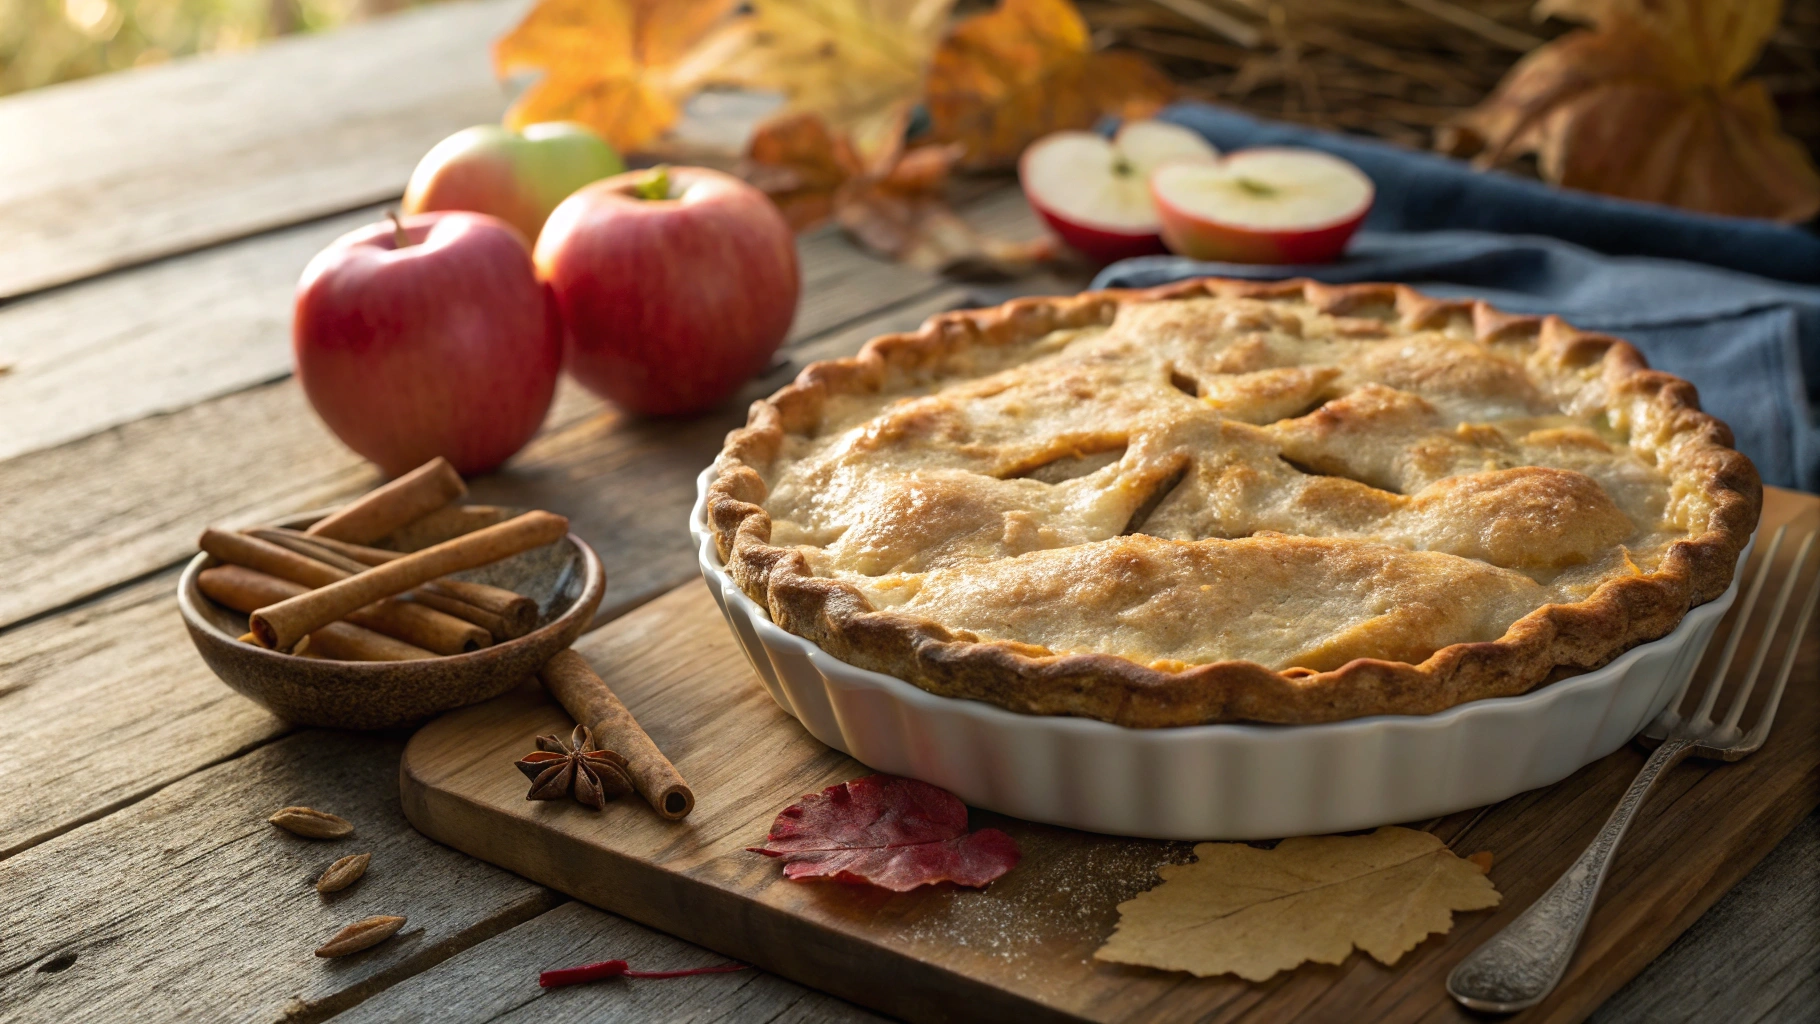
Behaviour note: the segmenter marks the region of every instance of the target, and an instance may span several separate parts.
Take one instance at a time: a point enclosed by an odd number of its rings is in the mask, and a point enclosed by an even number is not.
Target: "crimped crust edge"
[[[1307,724],[1378,714],[1429,714],[1470,701],[1523,693],[1562,674],[1598,668],[1632,646],[1669,634],[1691,608],[1723,594],[1760,515],[1762,488],[1755,466],[1733,447],[1729,428],[1701,410],[1692,384],[1649,367],[1634,346],[1615,338],[1578,331],[1555,317],[1514,316],[1477,301],[1436,300],[1399,284],[1327,285],[1304,279],[1262,283],[1205,277],[1147,289],[1104,290],[1068,297],[1018,299],[995,308],[939,314],[914,332],[876,337],[852,357],[813,363],[770,398],[753,403],[746,426],[729,433],[707,494],[707,517],[720,557],[735,582],[781,626],[850,664],[896,676],[937,695],[983,700],[1021,713],[1091,717],[1128,727],[1153,728],[1237,721]],[[761,468],[776,460],[787,432],[811,432],[829,395],[879,390],[890,372],[917,372],[963,346],[1012,344],[1066,328],[1109,323],[1119,304],[1207,296],[1270,299],[1300,298],[1324,313],[1393,305],[1404,328],[1421,329],[1467,313],[1479,342],[1533,339],[1543,355],[1567,369],[1602,363],[1590,396],[1620,417],[1633,440],[1641,436],[1673,478],[1697,480],[1712,506],[1704,531],[1670,545],[1655,573],[1606,580],[1584,601],[1543,606],[1518,620],[1496,641],[1450,644],[1419,664],[1359,658],[1331,671],[1274,670],[1250,661],[1220,661],[1167,672],[1107,654],[1051,654],[1014,642],[978,640],[916,615],[874,609],[855,586],[812,574],[800,552],[773,546]]]

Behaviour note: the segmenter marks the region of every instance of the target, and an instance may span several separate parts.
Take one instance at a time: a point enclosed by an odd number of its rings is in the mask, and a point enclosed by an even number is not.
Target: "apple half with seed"
[[[1031,206],[1068,245],[1099,263],[1164,252],[1147,179],[1157,168],[1169,162],[1212,163],[1219,153],[1196,132],[1164,122],[1138,121],[1126,123],[1112,139],[1086,131],[1063,131],[1046,136],[1027,148],[1019,162],[1020,183]]]
[[[1371,180],[1353,164],[1318,150],[1266,147],[1237,151],[1212,164],[1171,163],[1156,170],[1149,183],[1165,243],[1171,251],[1194,259],[1255,264],[1304,264],[1336,260],[1372,206],[1375,191]]]

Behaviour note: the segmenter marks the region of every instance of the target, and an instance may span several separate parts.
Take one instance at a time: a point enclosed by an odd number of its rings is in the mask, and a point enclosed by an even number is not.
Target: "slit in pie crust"
[[[1237,721],[1307,724],[1381,713],[1428,714],[1474,699],[1518,694],[1672,631],[1690,607],[1722,594],[1761,511],[1761,482],[1723,424],[1700,411],[1691,384],[1648,368],[1633,346],[1546,318],[1509,316],[1478,302],[1434,300],[1402,286],[1198,280],[1142,291],[1106,291],[936,316],[916,332],[874,338],[856,357],[812,364],[729,435],[708,494],[709,523],[729,574],[779,625],[852,664],[888,673],[944,696],[979,699],[1024,713],[1086,716],[1137,728]]]

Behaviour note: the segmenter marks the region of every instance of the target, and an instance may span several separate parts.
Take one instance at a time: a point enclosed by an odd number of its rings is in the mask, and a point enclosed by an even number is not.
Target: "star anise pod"
[[[595,749],[592,733],[584,726],[576,725],[567,745],[555,735],[540,736],[535,740],[538,748],[515,764],[534,783],[527,796],[527,800],[549,800],[572,796],[580,803],[598,810],[604,807],[605,802],[630,792],[633,786],[626,759],[616,752]]]

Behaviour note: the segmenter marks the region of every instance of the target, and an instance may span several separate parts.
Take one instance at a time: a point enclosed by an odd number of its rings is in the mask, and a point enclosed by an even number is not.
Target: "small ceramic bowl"
[[[414,661],[358,662],[313,659],[276,652],[239,641],[246,630],[246,616],[209,600],[199,589],[198,574],[219,563],[200,553],[188,565],[179,583],[178,603],[189,634],[207,664],[224,683],[292,723],[364,730],[413,725],[445,710],[490,699],[521,683],[556,653],[570,646],[587,628],[603,596],[606,576],[597,555],[572,533],[560,542],[454,577],[508,588],[538,600],[540,626],[525,636],[468,653]],[[302,528],[322,516],[323,512],[288,519],[283,525]]]

